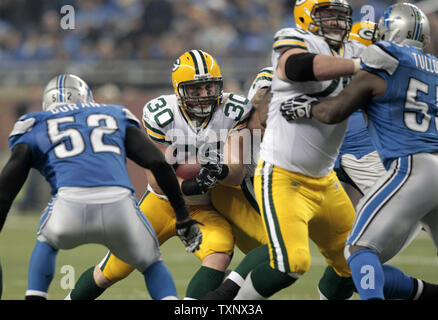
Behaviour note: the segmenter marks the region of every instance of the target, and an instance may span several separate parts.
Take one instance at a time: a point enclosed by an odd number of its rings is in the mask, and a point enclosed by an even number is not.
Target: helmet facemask
[[[339,47],[347,38],[352,26],[352,20],[351,16],[352,10],[350,6],[342,4],[323,3],[315,5],[311,14],[314,24],[313,26],[309,26],[309,31],[315,30],[315,33],[325,38],[328,44],[331,46]]]
[[[207,78],[196,80],[180,82],[178,86],[178,96],[182,107],[189,113],[198,117],[206,117],[210,115],[216,106],[220,104],[222,100],[223,88],[223,81],[221,77],[215,77],[213,78]]]

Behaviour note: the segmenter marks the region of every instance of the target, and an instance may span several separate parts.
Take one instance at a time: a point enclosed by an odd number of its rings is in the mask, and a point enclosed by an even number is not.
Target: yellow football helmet
[[[221,104],[223,93],[223,80],[219,66],[211,55],[200,50],[191,50],[182,54],[174,63],[172,71],[172,82],[174,90],[179,102],[180,106],[191,114],[200,117],[204,117],[209,116],[215,107]],[[192,88],[201,85],[206,85],[206,89],[207,95],[193,94]]]
[[[329,45],[339,45],[343,43],[351,29],[352,23],[352,9],[346,0],[296,0],[294,10],[294,15],[295,23],[297,27],[311,32],[325,38]],[[324,10],[336,10],[335,14],[329,16],[320,14]],[[328,25],[329,21],[335,21],[337,24]]]
[[[365,22],[358,22],[353,25],[348,38],[359,42],[365,45],[366,46],[368,46],[375,42],[375,36],[377,28],[377,24],[373,22],[367,21],[363,21]]]

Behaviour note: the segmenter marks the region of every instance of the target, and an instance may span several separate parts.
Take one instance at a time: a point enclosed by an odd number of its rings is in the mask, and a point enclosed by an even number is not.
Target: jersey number
[[[53,150],[57,158],[64,158],[76,156],[85,151],[85,142],[83,136],[79,130],[72,128],[62,130],[58,129],[60,124],[69,123],[74,123],[76,119],[72,116],[65,117],[47,120],[48,134],[52,144],[56,143],[62,139],[68,139],[56,146]],[[88,126],[93,127],[90,134],[90,141],[92,149],[94,153],[107,152],[111,152],[121,155],[121,150],[117,145],[105,144],[103,140],[105,135],[114,133],[118,128],[116,120],[112,116],[104,114],[92,114],[88,116],[86,121]],[[68,148],[67,141],[69,141],[70,146]]]
[[[241,105],[247,104],[249,101],[245,98],[244,100],[240,99],[232,94],[229,96],[229,100],[234,102],[235,103],[230,102],[225,105],[224,113],[227,117],[234,118],[234,121],[240,121],[242,116],[244,113],[244,109]]]
[[[157,104],[156,102],[153,106],[150,102],[147,105],[148,110],[152,113],[157,112],[159,109],[160,111],[154,115],[154,119],[157,124],[161,127],[163,128],[173,120],[173,115],[172,111],[168,108],[161,110],[160,109],[166,106],[167,102],[163,98],[159,98]]]
[[[414,131],[421,132],[427,132],[430,127],[431,116],[428,112],[429,108],[428,103],[418,100],[418,93],[421,92],[425,95],[429,95],[429,84],[420,81],[414,78],[410,78],[410,80],[406,96],[404,108],[404,122],[407,128]],[[438,129],[438,120],[435,116],[435,125],[437,131]],[[436,97],[438,97],[438,85],[436,88]]]

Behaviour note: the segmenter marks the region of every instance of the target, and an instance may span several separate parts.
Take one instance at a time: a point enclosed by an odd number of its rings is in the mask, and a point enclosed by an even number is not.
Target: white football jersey
[[[334,125],[324,124],[315,119],[299,119],[295,121],[288,122],[281,116],[280,107],[283,102],[300,95],[306,94],[323,99],[330,96],[335,96],[349,83],[349,77],[339,78],[334,80],[322,81],[286,82],[279,79],[274,73],[271,89],[273,96],[269,108],[267,125],[261,146],[261,158],[266,161],[282,168],[314,177],[323,177],[332,171],[347,125],[347,121]],[[302,48],[312,53],[339,56],[346,58],[358,58],[365,46],[356,42],[346,42],[338,52],[330,48],[323,38],[301,29],[286,28],[277,32],[274,39],[272,58],[272,64],[275,71],[277,67],[279,58],[284,51],[291,48]]]
[[[266,67],[262,69],[261,69],[253,81],[247,95],[248,99],[251,100],[254,96],[258,89],[263,88],[271,87],[271,85],[273,77],[273,68],[271,67]]]
[[[152,100],[145,105],[143,111],[143,123],[150,138],[156,142],[173,146],[166,152],[166,159],[170,164],[181,163],[188,157],[196,155],[202,158],[210,151],[217,150],[223,154],[223,148],[229,134],[235,130],[239,130],[246,127],[251,108],[251,104],[247,98],[231,93],[224,93],[222,103],[214,109],[210,117],[207,117],[202,123],[196,124],[191,120],[185,110],[179,106],[176,95],[164,95]],[[207,192],[206,194],[193,196],[185,196],[186,203],[190,205],[197,204],[210,204],[210,196]],[[153,191],[149,185],[148,190]]]

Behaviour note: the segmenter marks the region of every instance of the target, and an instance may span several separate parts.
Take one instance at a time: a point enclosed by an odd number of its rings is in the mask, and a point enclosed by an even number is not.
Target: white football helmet
[[[43,99],[42,108],[45,112],[57,106],[65,104],[76,103],[83,103],[94,102],[92,93],[87,83],[77,76],[70,74],[60,74],[49,81],[43,92]]]
[[[377,40],[393,41],[393,42],[411,45],[421,49],[424,49],[430,40],[430,24],[426,15],[415,5],[408,3],[399,3],[391,6],[386,9],[378,24]]]

